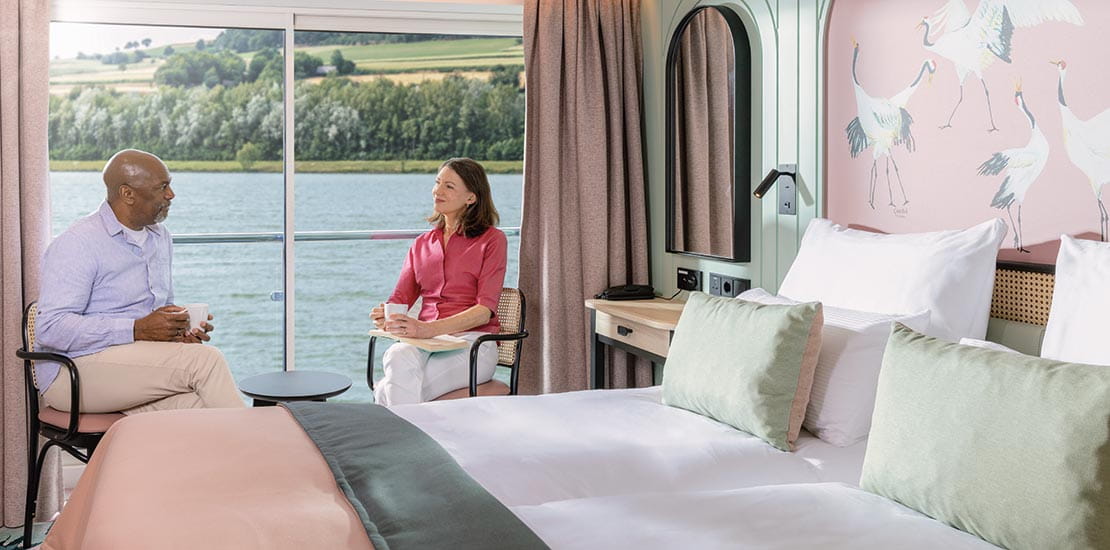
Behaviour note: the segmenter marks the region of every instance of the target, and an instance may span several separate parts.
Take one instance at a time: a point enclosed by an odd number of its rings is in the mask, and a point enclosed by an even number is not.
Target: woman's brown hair
[[[476,199],[474,203],[467,206],[461,217],[458,230],[470,239],[482,235],[490,226],[496,226],[499,222],[499,215],[493,203],[491,190],[487,175],[481,164],[469,158],[453,158],[446,161],[440,166],[439,171],[448,166],[458,175],[468,190],[476,195]],[[444,216],[437,212],[426,219],[442,230],[444,223]]]

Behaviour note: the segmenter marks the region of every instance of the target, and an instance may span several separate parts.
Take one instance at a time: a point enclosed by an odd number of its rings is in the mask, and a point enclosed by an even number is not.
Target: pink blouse
[[[500,326],[496,315],[498,303],[505,276],[507,260],[507,239],[502,231],[493,226],[477,237],[471,239],[460,233],[453,235],[444,248],[441,228],[435,228],[417,238],[409,249],[397,285],[387,301],[391,303],[405,303],[411,307],[418,298],[422,298],[422,307],[418,317],[421,321],[431,321],[452,316],[479,304],[488,308],[493,315],[488,323],[468,330],[495,333],[499,332]]]

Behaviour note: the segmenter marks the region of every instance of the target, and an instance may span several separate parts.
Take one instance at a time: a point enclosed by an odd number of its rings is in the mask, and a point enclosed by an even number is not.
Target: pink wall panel
[[[996,216],[1016,226],[1020,207],[1020,243],[1027,252],[1016,250],[1013,226],[1004,244],[1003,259],[1053,263],[1060,233],[1105,239],[1105,207],[1110,197],[1110,2],[1099,0],[835,0],[827,34],[826,213],[831,220],[893,233],[963,228]],[[1067,108],[1060,105],[1058,87],[1061,74],[1059,60],[1065,61],[1064,96]],[[965,73],[962,103],[957,107],[961,92],[959,75]]]

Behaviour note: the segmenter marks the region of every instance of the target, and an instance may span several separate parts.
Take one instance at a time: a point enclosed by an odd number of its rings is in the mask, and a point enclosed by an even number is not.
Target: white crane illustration
[[[1075,116],[1066,102],[1064,94],[1064,83],[1067,64],[1064,60],[1051,62],[1057,66],[1059,74],[1058,87],[1058,100],[1060,108],[1064,133],[1065,148],[1071,162],[1086,175],[1095,194],[1100,216],[1100,231],[1102,240],[1106,242],[1110,220],[1105,205],[1102,200],[1102,191],[1110,181],[1110,108],[1084,122]]]
[[[918,27],[924,27],[923,45],[925,49],[953,62],[960,86],[960,95],[947,121],[941,128],[949,128],[964,96],[964,83],[968,74],[973,73],[979,78],[985,95],[990,126],[987,132],[998,131],[993,118],[989,89],[982,73],[997,59],[1011,64],[1011,44],[1015,28],[1031,27],[1047,21],[1061,21],[1082,26],[1084,20],[1070,0],[980,0],[974,13],[969,12],[965,0],[949,0],[946,4],[930,17],[923,18]],[[941,32],[934,40],[930,36],[934,31]]]
[[[858,115],[846,127],[851,156],[855,158],[868,148],[872,149],[873,161],[870,173],[869,204],[874,210],[874,197],[877,178],[877,162],[880,157],[886,157],[886,174],[890,206],[895,207],[889,169],[892,163],[904,198],[903,206],[909,202],[897,165],[892,156],[892,149],[898,145],[904,144],[908,152],[913,152],[915,147],[914,140],[910,129],[913,119],[904,107],[920,83],[925,72],[935,73],[936,65],[933,60],[924,60],[917,76],[905,89],[889,99],[871,97],[860,85],[856,72],[860,44],[854,41],[854,50],[852,64],[852,75]]]
[[[1009,149],[994,153],[990,159],[980,165],[978,169],[979,175],[997,175],[1005,171],[1006,175],[991,203],[992,208],[1006,209],[1014,235],[1014,248],[1021,252],[1030,252],[1022,246],[1021,210],[1026,192],[1041,174],[1046,165],[1049,153],[1049,144],[1032,113],[1026,105],[1020,83],[1015,90],[1014,102],[1027,118],[1031,128],[1031,136],[1028,144],[1023,147]],[[1018,211],[1015,223],[1012,207],[1016,202]]]

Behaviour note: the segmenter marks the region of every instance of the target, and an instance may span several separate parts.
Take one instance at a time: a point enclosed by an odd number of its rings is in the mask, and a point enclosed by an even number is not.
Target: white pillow
[[[885,348],[894,320],[919,329],[928,325],[930,315],[927,311],[912,315],[879,314],[832,307],[824,307],[824,324],[822,332],[822,343],[803,427],[826,442],[839,446],[848,446],[864,439],[870,430],[880,369]],[[737,298],[761,303],[794,304],[793,300],[780,296],[774,296],[759,288],[743,292]]]
[[[986,340],[967,338],[961,338],[958,344],[980,348],[1011,353],[1020,353],[1018,351],[998,343]]]
[[[805,232],[799,251],[779,290],[779,294],[798,301],[820,301],[826,306],[889,314],[925,311],[932,313],[926,334],[955,342],[962,337],[985,338],[998,249],[1006,233],[1006,224],[998,218],[964,230],[889,235],[849,229],[823,219],[813,219]]]
[[[1110,285],[1110,243],[1075,239],[1066,235],[1061,235],[1061,245],[1056,264],[1055,283],[1052,303],[1041,352],[1041,357],[1062,361],[1106,365],[1110,365]]]

